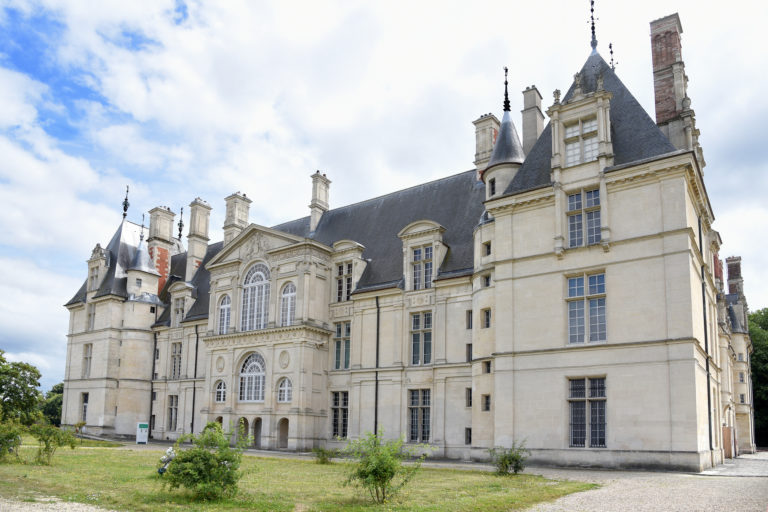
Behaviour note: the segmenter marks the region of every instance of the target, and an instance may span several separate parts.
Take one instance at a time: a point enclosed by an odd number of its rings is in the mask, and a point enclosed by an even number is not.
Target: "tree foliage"
[[[749,332],[753,347],[753,352],[750,358],[753,392],[753,401],[755,420],[755,439],[757,446],[768,447],[768,307],[754,312],[749,315]]]
[[[363,438],[350,441],[343,450],[357,460],[344,485],[357,485],[368,491],[372,499],[378,503],[383,503],[395,495],[414,477],[426,455],[422,455],[411,465],[404,465],[403,461],[413,455],[413,451],[404,449],[404,442],[402,438],[391,440],[382,440],[383,432],[380,428],[378,435],[368,431]]]
[[[172,489],[183,487],[189,489],[197,500],[214,500],[234,496],[237,492],[237,484],[243,473],[239,471],[243,448],[241,444],[235,447],[231,447],[228,439],[218,422],[212,422],[207,424],[202,433],[196,436],[191,434],[180,437],[175,444],[176,455],[163,475],[166,484]],[[181,450],[181,444],[186,441],[192,441],[193,447]]]
[[[41,375],[37,368],[30,364],[21,362],[10,362],[6,360],[4,351],[0,349],[0,421],[17,420],[28,425],[34,422],[40,416],[37,407],[40,397],[38,388]]]
[[[21,445],[24,429],[18,422],[5,421],[7,422],[0,422],[0,462],[4,462],[7,456],[12,455],[14,456],[16,460],[19,460],[19,449]]]
[[[75,449],[75,438],[72,432],[47,424],[39,423],[29,427],[29,432],[38,442],[38,448],[36,456],[36,461],[41,464],[50,465],[53,456],[58,447],[64,446],[68,446],[72,449]]]
[[[51,390],[46,393],[44,398],[40,403],[40,409],[43,415],[51,425],[59,426],[61,422],[61,416],[63,397],[63,383],[58,383],[53,386]]]

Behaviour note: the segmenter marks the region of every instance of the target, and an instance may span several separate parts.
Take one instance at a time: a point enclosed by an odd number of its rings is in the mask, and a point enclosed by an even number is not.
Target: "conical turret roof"
[[[494,166],[504,164],[522,164],[526,158],[516,129],[511,119],[510,113],[507,109],[503,115],[501,125],[491,157],[485,171]]]

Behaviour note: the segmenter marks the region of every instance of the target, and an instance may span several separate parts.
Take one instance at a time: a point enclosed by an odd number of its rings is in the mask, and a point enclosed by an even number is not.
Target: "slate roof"
[[[493,150],[490,160],[483,172],[487,171],[494,166],[504,164],[511,163],[522,164],[525,159],[525,155],[518,134],[510,116],[510,112],[506,110],[503,115],[500,128]]]
[[[602,71],[605,89],[613,94],[610,104],[611,135],[615,166],[659,156],[676,151],[674,147],[624,85],[612,69],[597,52],[593,52],[589,57],[580,71],[582,92],[586,94],[595,91],[597,87],[597,78]],[[525,161],[506,190],[505,195],[515,194],[551,185],[551,123],[548,123],[527,156]],[[572,84],[562,102],[568,102],[572,97],[575,84]]]
[[[116,295],[125,298],[129,297],[126,290],[127,271],[134,259],[140,240],[140,234],[142,227],[124,219],[120,225],[105,249],[108,254],[108,264],[106,274],[103,278],[94,298],[110,295]],[[66,305],[71,305],[79,302],[85,304],[87,288],[87,278],[76,294]]]
[[[353,240],[366,246],[362,257],[370,261],[357,286],[357,290],[367,290],[392,286],[402,286],[402,242],[397,235],[409,223],[427,218],[444,226],[443,241],[448,247],[448,253],[438,273],[438,278],[459,271],[471,272],[473,265],[473,230],[484,210],[484,185],[476,179],[476,170],[465,172],[358,203],[330,210],[324,213],[314,233],[309,233],[309,216],[272,227],[274,229],[314,240],[330,246],[337,241],[345,239]]]

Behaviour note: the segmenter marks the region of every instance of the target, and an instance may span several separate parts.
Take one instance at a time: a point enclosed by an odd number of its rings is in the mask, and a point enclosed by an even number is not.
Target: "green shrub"
[[[23,429],[20,424],[13,422],[2,422],[0,425],[0,462],[4,462],[6,457],[9,455],[14,455],[17,461],[19,459],[19,447],[21,446]]]
[[[172,489],[183,487],[191,491],[197,500],[214,500],[234,496],[237,492],[237,484],[242,475],[239,469],[242,457],[243,443],[231,448],[228,437],[216,421],[207,424],[202,433],[197,436],[189,434],[178,439],[174,447],[177,454],[170,463],[164,475],[165,483]],[[181,450],[181,444],[186,441],[192,441],[193,447]]]
[[[413,450],[403,449],[404,442],[403,438],[392,440],[382,440],[383,432],[380,428],[378,435],[368,432],[363,438],[350,441],[343,450],[357,460],[344,485],[356,485],[365,489],[369,492],[372,499],[378,503],[383,503],[395,495],[414,477],[426,455],[422,455],[411,465],[407,466],[403,464],[404,459],[414,456]]]
[[[507,475],[512,471],[515,475],[524,469],[526,460],[530,454],[530,451],[526,449],[524,441],[519,443],[513,442],[511,448],[497,447],[489,449],[489,453],[492,461],[496,467],[496,473],[500,475]]]
[[[50,465],[53,456],[58,447],[67,446],[74,450],[75,446],[75,436],[69,431],[50,425],[37,423],[29,427],[29,432],[38,442],[38,448],[35,461],[41,464]]]
[[[317,447],[312,450],[315,457],[315,461],[319,464],[331,464],[333,463],[332,459],[338,456],[339,452],[337,449],[332,449],[321,447]]]

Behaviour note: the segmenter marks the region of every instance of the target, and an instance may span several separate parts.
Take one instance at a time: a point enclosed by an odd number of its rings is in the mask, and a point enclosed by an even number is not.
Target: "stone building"
[[[209,243],[209,205],[199,198],[192,201],[186,251],[174,232],[174,213],[162,206],[151,210],[149,232],[125,219],[105,249],[97,245],[88,264],[88,279],[67,305],[71,313],[62,423],[86,422],[90,433],[134,435],[137,421],[150,421],[152,437],[170,440],[217,420],[229,431],[240,425],[258,447],[304,451],[320,445],[337,446],[370,430],[433,446],[435,455],[463,459],[487,459],[489,448],[525,440],[535,460],[548,463],[618,467],[661,467],[700,471],[740,452],[755,451],[746,312],[739,258],[727,258],[727,284],[718,254],[721,244],[704,183],[704,164],[681,55],[681,26],[677,14],[651,22],[656,110],[655,123],[594,49],[564,95],[555,91],[545,127],[540,93],[534,85],[523,90],[522,143],[512,120],[506,93],[502,119],[488,113],[476,120],[475,169],[348,206],[329,209],[330,179],[319,172],[312,175],[310,216],[267,228],[249,220],[250,199],[240,191],[227,197],[223,242]]]

